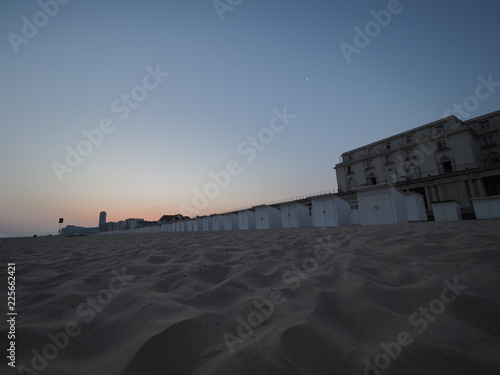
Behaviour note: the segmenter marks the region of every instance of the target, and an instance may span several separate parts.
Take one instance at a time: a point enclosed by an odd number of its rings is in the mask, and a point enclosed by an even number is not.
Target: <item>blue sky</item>
[[[446,110],[474,94],[480,76],[500,82],[499,22],[500,4],[496,1],[378,1],[220,0],[219,8],[232,9],[219,16],[212,0],[142,1],[43,1],[5,1],[0,4],[0,57],[0,131],[0,237],[56,233],[59,217],[65,217],[65,224],[97,226],[99,211],[106,210],[110,222],[138,216],[152,221],[190,206],[201,214],[216,213],[295,196],[337,188],[333,167],[342,152],[441,118]],[[201,205],[194,204],[195,188],[202,193],[212,180],[209,173],[224,170],[230,160],[238,163],[238,172],[225,184]],[[74,168],[66,164],[68,148],[75,150],[81,142],[89,142],[82,132],[91,132],[108,118],[111,123],[90,151],[83,143],[80,149],[85,154]],[[474,117],[500,109],[500,93],[497,89],[466,116]],[[270,121],[286,107],[290,123],[274,122],[281,131],[270,130]],[[355,45],[356,28],[372,35],[361,49]],[[248,137],[258,137],[259,133],[269,142],[258,149],[249,143]],[[345,43],[359,49],[347,59],[339,45]],[[239,149],[255,148],[255,158],[249,163]],[[129,114],[116,109],[124,105],[122,94],[130,96]],[[153,70],[164,72],[157,80],[144,78]],[[377,27],[372,10],[381,16]],[[54,169],[54,163],[60,167],[59,178]],[[25,25],[27,19],[37,30]]]

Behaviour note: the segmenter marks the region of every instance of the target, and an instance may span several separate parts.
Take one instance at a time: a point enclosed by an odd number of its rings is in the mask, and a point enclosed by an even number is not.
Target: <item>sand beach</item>
[[[7,263],[16,263],[15,369],[7,364],[10,360],[3,356],[1,374],[101,375],[178,374],[490,374],[500,374],[500,220],[452,222],[428,222],[392,225],[212,232],[100,235],[73,238],[51,237],[0,239],[3,274],[1,282],[3,291],[7,291]],[[4,349],[8,343],[9,324],[2,323],[0,335]],[[7,312],[7,296],[4,292],[3,312]]]

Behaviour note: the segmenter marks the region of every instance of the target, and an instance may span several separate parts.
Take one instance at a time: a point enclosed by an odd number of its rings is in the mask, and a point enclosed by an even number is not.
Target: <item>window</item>
[[[373,153],[373,148],[369,148],[367,151],[368,155],[372,155]]]
[[[440,125],[435,127],[435,132],[436,134],[440,134],[444,133],[444,125]]]
[[[500,159],[498,154],[496,153],[489,153],[487,156],[487,165],[495,165],[500,164]]]
[[[406,143],[408,144],[413,142],[413,136],[411,135],[407,135],[405,138]]]
[[[353,160],[353,154],[349,154],[348,156],[348,160],[351,161]]]
[[[445,157],[441,158],[441,163],[442,169],[444,173],[448,173],[453,172],[453,166],[451,161],[447,156],[443,156]]]
[[[481,130],[485,130],[490,128],[490,125],[488,120],[484,121],[481,121],[479,124]]]
[[[385,163],[390,163],[392,160],[392,155],[388,154],[390,155],[385,155],[384,158]]]
[[[374,174],[370,174],[368,177],[368,185],[375,185],[377,184],[377,180]]]
[[[372,168],[373,166],[372,160],[367,160],[366,162],[366,166],[367,170],[368,168]]]
[[[408,149],[404,151],[405,158],[406,160],[410,160],[410,159],[412,156],[412,149]]]
[[[386,150],[390,150],[391,148],[391,142],[386,142],[385,145]]]
[[[352,173],[351,166],[347,166],[346,168],[346,172],[347,174],[351,174]]]
[[[391,169],[387,171],[388,181],[391,183],[396,183],[397,181],[397,176],[393,169]]]
[[[421,175],[420,168],[412,164],[409,168],[409,178],[412,179],[416,179],[421,178]]]
[[[483,137],[483,140],[484,146],[494,146],[495,144],[494,140],[492,135],[488,135],[488,136]]]
[[[358,204],[352,204],[350,205],[351,209],[352,210],[357,210],[358,208]]]
[[[350,190],[355,189],[357,185],[356,186],[356,181],[352,178],[351,177],[348,181],[347,185],[347,189]]]
[[[448,148],[445,140],[441,140],[437,142],[437,150],[440,151],[447,150]]]

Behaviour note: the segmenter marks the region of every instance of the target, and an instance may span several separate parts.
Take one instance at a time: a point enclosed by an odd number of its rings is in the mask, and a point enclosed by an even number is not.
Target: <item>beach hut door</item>
[[[374,207],[375,213],[377,217],[377,222],[380,224],[390,224],[394,223],[394,220],[392,210],[392,205],[391,200],[389,194],[381,194],[373,196],[374,200]]]
[[[243,213],[241,218],[242,228],[248,229],[248,215],[245,213]]]
[[[281,208],[282,216],[281,218],[282,222],[282,227],[285,228],[290,228],[291,226],[290,219],[291,221],[290,214],[290,207],[286,206],[282,206]]]
[[[269,214],[266,215],[266,213],[262,211],[263,212],[260,212],[257,218],[259,223],[257,227],[259,229],[265,229],[270,227],[269,224]]]
[[[316,215],[315,213],[315,218],[317,222],[316,226],[336,226],[335,212],[335,208],[333,202],[325,200],[321,200],[316,202],[318,209]]]

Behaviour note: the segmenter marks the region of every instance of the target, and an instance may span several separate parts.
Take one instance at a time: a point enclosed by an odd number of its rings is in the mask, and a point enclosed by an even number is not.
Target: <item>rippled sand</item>
[[[384,226],[219,232],[110,235],[70,238],[46,237],[0,240],[3,269],[2,290],[6,290],[7,262],[16,262],[17,300],[16,335],[16,369],[6,366],[7,358],[2,359],[2,373],[78,374],[365,374],[500,374],[500,221],[465,221],[454,223],[416,223]],[[7,326],[3,323],[0,334],[3,343],[7,342]]]

